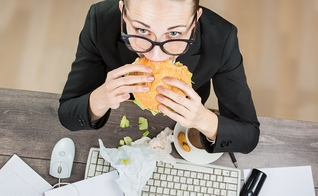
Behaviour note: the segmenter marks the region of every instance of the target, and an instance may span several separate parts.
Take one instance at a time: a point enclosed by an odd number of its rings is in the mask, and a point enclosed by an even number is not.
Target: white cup
[[[186,131],[185,136],[186,134],[186,140],[189,146],[190,146],[190,150],[203,151],[204,151],[204,149],[201,143],[200,138],[200,133],[197,129],[193,128],[187,128]]]

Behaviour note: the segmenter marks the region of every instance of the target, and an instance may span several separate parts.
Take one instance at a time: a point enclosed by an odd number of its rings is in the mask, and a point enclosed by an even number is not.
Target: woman
[[[237,38],[237,28],[210,10],[199,6],[199,0],[127,0],[123,1],[109,0],[95,4],[91,7],[87,16],[84,27],[81,33],[75,61],[72,63],[72,68],[60,99],[59,117],[62,124],[70,130],[97,129],[103,126],[106,122],[112,109],[118,108],[122,102],[130,98],[130,94],[134,92],[145,92],[149,90],[146,86],[132,84],[151,82],[154,78],[148,75],[121,77],[129,72],[140,72],[151,73],[151,68],[142,65],[130,64],[139,56],[143,56],[152,61],[177,60],[188,66],[189,71],[193,73],[192,80],[195,84],[191,87],[176,79],[166,78],[162,81],[183,91],[188,97],[183,97],[169,90],[162,87],[157,88],[159,95],[155,98],[162,104],[157,108],[166,115],[185,127],[193,127],[201,131],[201,142],[207,152],[236,152],[249,153],[257,146],[259,135],[259,125],[250,92],[247,84]],[[211,78],[218,101],[220,116],[203,107],[210,93],[210,82]],[[147,50],[137,50],[129,44],[129,38],[123,43],[122,34],[127,37],[137,37],[143,40],[148,39],[151,47]],[[161,42],[169,40],[168,44],[176,44],[175,39],[183,39],[183,45],[182,49],[174,52]],[[189,40],[195,40],[191,45]]]

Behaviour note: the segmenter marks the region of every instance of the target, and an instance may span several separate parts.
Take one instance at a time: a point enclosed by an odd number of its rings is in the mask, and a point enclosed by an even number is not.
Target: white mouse
[[[75,146],[73,141],[69,138],[63,138],[57,142],[52,152],[50,166],[50,172],[49,172],[53,177],[63,179],[68,178],[70,177],[74,159],[75,153]]]

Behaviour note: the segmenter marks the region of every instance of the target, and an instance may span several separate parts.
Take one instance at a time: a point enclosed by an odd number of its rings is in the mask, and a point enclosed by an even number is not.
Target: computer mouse
[[[50,169],[49,174],[54,177],[57,178],[63,179],[68,178],[70,177],[74,159],[75,153],[75,146],[73,141],[69,138],[63,138],[57,142],[53,149],[51,156],[50,165]]]

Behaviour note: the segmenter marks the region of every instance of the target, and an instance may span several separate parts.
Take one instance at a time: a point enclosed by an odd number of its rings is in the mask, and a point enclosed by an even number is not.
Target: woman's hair
[[[172,1],[187,2],[192,3],[192,11],[193,13],[192,12],[193,16],[199,8],[199,1],[201,0],[169,0]],[[131,0],[120,0],[123,1],[125,4],[126,9],[130,8],[129,7],[129,1]]]

